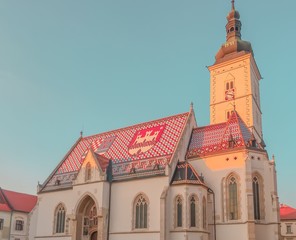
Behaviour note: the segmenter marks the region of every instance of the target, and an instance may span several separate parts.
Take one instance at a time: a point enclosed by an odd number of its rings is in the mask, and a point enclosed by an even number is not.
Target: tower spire
[[[240,16],[239,11],[235,9],[235,0],[231,0],[231,9],[227,16],[227,23],[225,27],[226,29],[226,42],[222,45],[220,49],[216,55],[216,62],[224,61],[223,60],[223,58],[227,55],[235,53],[242,51],[248,52],[253,54],[252,48],[250,43],[241,39],[241,30],[242,24],[240,20]]]
[[[231,1],[232,5],[232,10],[235,10],[235,6],[234,2],[236,1],[233,0]]]

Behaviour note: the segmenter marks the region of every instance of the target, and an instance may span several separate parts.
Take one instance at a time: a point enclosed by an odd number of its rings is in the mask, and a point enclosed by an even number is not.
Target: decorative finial
[[[190,111],[193,111],[193,102],[191,102],[190,105]]]
[[[80,136],[82,139],[83,135],[83,131],[80,131]]]
[[[234,2],[236,1],[233,0],[231,1],[232,5],[232,10],[235,10],[235,7]]]

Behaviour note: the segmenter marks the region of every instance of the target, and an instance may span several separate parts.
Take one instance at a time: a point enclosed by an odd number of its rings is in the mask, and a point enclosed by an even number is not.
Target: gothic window
[[[253,184],[252,182],[253,188],[253,196],[254,212],[254,216],[255,220],[259,220],[260,218],[260,193],[259,184],[259,180],[257,176],[256,176],[254,177],[253,178]]]
[[[15,225],[15,230],[18,231],[23,231],[24,223],[24,221],[22,220],[16,220]]]
[[[238,219],[238,210],[237,193],[237,186],[236,179],[233,177],[231,177],[229,184],[229,218],[230,220],[234,220]]]
[[[226,84],[225,88],[227,89],[225,90],[233,89],[234,87],[234,82],[232,81],[227,81]]]
[[[233,112],[233,110],[227,110],[226,113],[226,118],[228,121],[231,116]]]
[[[287,224],[289,225],[286,225],[286,234],[292,234],[293,232],[292,233],[292,228],[291,224]]]
[[[4,223],[4,219],[1,218],[0,221],[0,230],[3,230]]]
[[[206,229],[206,225],[208,225],[206,223],[207,219],[206,214],[207,216],[206,207],[206,200],[204,196],[202,204],[203,214],[203,228]]]
[[[239,211],[240,207],[239,196],[239,177],[234,174],[230,174],[226,179],[226,200],[226,209],[227,219],[230,220],[238,220],[240,217]]]
[[[197,226],[196,222],[196,218],[197,198],[196,196],[191,196],[190,199],[190,227],[195,227]]]
[[[135,218],[134,216],[135,222],[135,226],[134,224],[135,229],[143,229],[147,228],[148,210],[148,202],[144,195],[142,194],[141,194],[136,198],[134,206],[134,210]]]
[[[89,234],[89,232],[91,232],[95,229],[97,228],[98,222],[97,209],[95,205],[96,204],[92,204],[87,206],[85,212],[83,219],[83,229],[82,231],[84,236],[88,236]]]
[[[85,169],[85,180],[87,181],[91,180],[91,166],[89,162],[88,162]]]
[[[64,233],[65,227],[65,207],[61,204],[56,208],[55,215],[55,233]]]
[[[183,205],[183,201],[181,196],[177,196],[176,199],[175,203],[176,215],[176,227],[182,227],[182,220],[183,216],[182,211]]]
[[[233,89],[234,87],[233,81],[231,81],[230,84],[230,89]]]

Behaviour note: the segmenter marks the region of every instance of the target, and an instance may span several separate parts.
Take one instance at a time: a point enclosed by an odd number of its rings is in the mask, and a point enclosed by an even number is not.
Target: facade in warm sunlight
[[[280,212],[281,230],[281,240],[296,240],[296,209],[284,204],[281,204],[280,207]]]
[[[37,196],[6,190],[0,188],[0,240],[25,240],[34,238],[33,234],[35,231],[36,222],[34,217],[32,217],[31,212],[34,208],[37,202]]]
[[[90,136],[80,137],[43,184],[39,185],[37,206],[33,212],[32,217],[37,220],[35,239],[44,240],[58,239],[62,240],[133,240],[137,239],[150,240],[172,240],[176,239],[197,240],[224,240],[229,239],[252,240],[279,240],[279,209],[275,163],[268,155],[263,138],[262,129],[259,83],[261,76],[255,61],[251,44],[241,39],[241,27],[240,16],[232,0],[232,7],[227,17],[226,40],[217,53],[215,63],[208,68],[210,73],[210,126],[198,126],[192,106],[188,112],[132,126]]]

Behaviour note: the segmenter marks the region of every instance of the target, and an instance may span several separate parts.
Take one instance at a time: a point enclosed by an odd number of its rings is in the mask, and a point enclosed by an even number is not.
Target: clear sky
[[[103,0],[52,0],[48,1],[32,0],[21,1],[11,0],[0,0],[0,183],[0,187],[13,190],[35,194],[38,181],[42,184],[78,138],[82,129],[85,136],[167,116],[188,111],[192,100],[199,126],[209,124],[209,73],[206,67],[214,63],[214,56],[225,39],[226,16],[231,8],[230,0]],[[242,24],[242,38],[252,43],[257,63],[264,79],[261,82],[261,100],[263,116],[263,132],[270,158],[274,153],[277,166],[280,201],[296,207],[296,190],[292,180],[296,173],[295,142],[296,128],[295,96],[296,92],[295,63],[296,50],[295,46],[296,0],[277,1],[263,0],[236,0],[236,7],[240,12]]]

